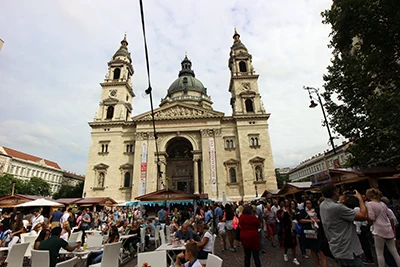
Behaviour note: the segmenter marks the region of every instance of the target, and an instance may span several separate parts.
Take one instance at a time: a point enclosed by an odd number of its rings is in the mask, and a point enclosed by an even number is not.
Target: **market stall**
[[[98,206],[104,207],[110,207],[114,206],[118,204],[116,201],[109,197],[94,197],[92,198],[84,198],[74,203],[75,204],[78,206],[85,207],[93,207],[93,209],[95,212]]]

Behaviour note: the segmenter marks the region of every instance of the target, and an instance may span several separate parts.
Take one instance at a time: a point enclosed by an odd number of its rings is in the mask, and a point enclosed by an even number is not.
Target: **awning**
[[[64,207],[64,205],[60,203],[53,201],[47,200],[43,198],[42,199],[38,199],[31,201],[23,203],[20,204],[15,207],[45,207],[43,206],[50,207]]]
[[[338,185],[350,183],[360,182],[361,181],[368,180],[368,177],[353,177],[355,178],[350,178],[345,180],[339,181],[334,181],[333,184]]]
[[[79,206],[97,206],[95,205],[104,206],[113,206],[119,203],[116,202],[116,201],[109,197],[94,197],[92,198],[84,198],[74,203],[75,204]]]

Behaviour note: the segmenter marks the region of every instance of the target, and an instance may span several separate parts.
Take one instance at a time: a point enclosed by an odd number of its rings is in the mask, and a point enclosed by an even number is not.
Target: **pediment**
[[[104,170],[108,168],[109,166],[103,163],[101,163],[96,165],[92,168],[94,169],[99,170]]]
[[[118,99],[110,97],[107,97],[109,98],[103,100],[102,102],[105,104],[116,104],[118,103]]]
[[[178,103],[176,104],[168,105],[168,106],[155,109],[154,112],[154,116],[155,120],[163,120],[184,119],[210,118],[220,118],[224,116],[224,113],[212,110],[210,110],[195,106],[184,104]],[[134,117],[133,118],[134,121],[146,121],[152,119],[151,113],[150,111]]]
[[[133,169],[133,165],[128,163],[126,163],[122,165],[121,164],[120,169],[126,169],[124,170],[129,169]]]
[[[250,163],[262,163],[266,160],[264,158],[260,157],[256,156],[258,157],[255,157],[249,160]]]
[[[239,161],[234,159],[230,159],[224,162],[224,164],[225,166],[230,165],[236,165],[240,162]]]

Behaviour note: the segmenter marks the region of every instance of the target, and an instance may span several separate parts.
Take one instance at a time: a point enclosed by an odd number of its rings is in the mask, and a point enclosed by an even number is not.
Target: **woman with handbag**
[[[370,202],[367,203],[369,221],[373,223],[373,233],[376,253],[377,255],[378,267],[385,267],[384,248],[385,244],[392,255],[398,266],[400,266],[400,257],[398,253],[396,248],[394,239],[395,235],[395,230],[393,220],[394,219],[391,214],[388,210],[388,206],[379,200],[383,194],[377,189],[372,188],[367,190],[366,195]]]
[[[327,262],[326,257],[322,251],[323,244],[323,240],[322,225],[317,213],[313,207],[311,200],[306,200],[306,205],[305,209],[301,211],[299,216],[299,220],[303,225],[303,233],[305,236],[305,247],[311,250],[311,255],[317,267],[327,267]],[[320,259],[322,264],[320,264]]]

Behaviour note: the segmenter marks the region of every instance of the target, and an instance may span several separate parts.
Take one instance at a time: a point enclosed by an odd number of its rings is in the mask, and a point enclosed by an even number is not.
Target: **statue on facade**
[[[100,173],[98,177],[98,185],[99,187],[103,187],[104,185],[104,173]]]

